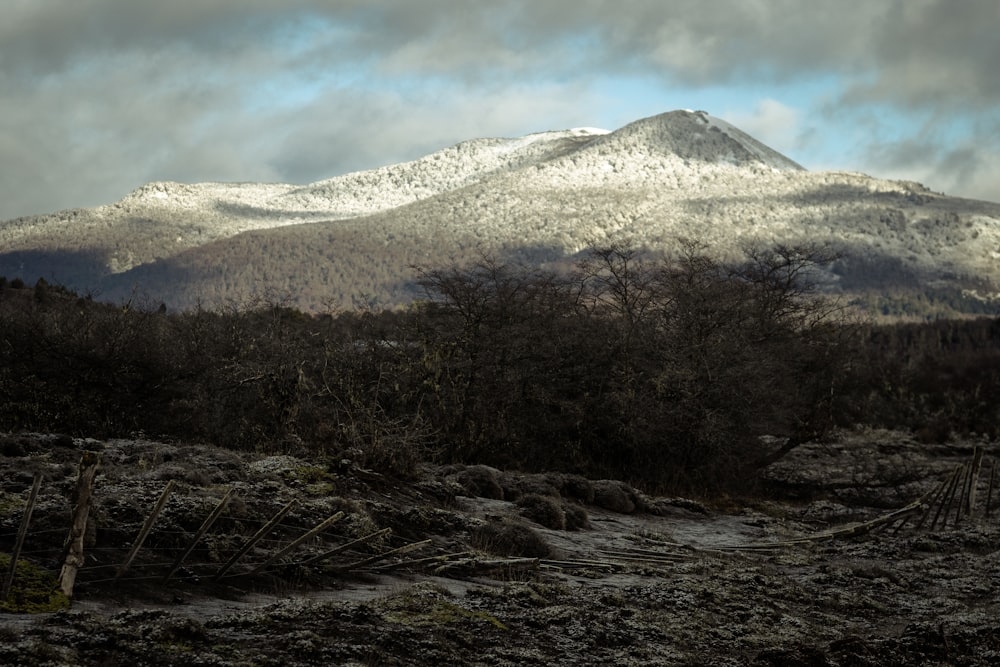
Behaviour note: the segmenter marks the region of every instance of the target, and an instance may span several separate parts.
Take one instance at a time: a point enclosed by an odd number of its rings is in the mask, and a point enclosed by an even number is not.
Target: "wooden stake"
[[[977,489],[983,458],[983,449],[977,446],[974,450],[973,460],[970,475],[970,481],[966,513],[970,517],[974,514],[977,493]]]
[[[153,524],[165,505],[175,485],[175,480],[171,479],[164,488],[158,500],[150,514],[147,518],[126,559],[116,572],[115,580],[119,579],[129,567],[146,539],[151,531]]]
[[[971,463],[964,471],[961,490],[959,494],[959,501],[957,506],[953,524],[956,528],[966,510],[968,496],[968,492],[971,481],[972,468]]]
[[[931,495],[927,506],[922,514],[920,519],[915,527],[915,530],[919,530],[926,520],[934,506],[937,504],[948,484],[948,478],[940,482]]]
[[[948,513],[946,509],[946,504],[949,511],[953,499],[958,477],[964,466],[960,465],[955,468],[950,477],[948,489],[942,497],[941,502],[928,530],[933,531],[943,510],[946,518]],[[944,499],[948,498],[947,503]]]
[[[213,581],[217,581],[250,550],[253,546],[270,532],[279,523],[281,519],[291,511],[298,502],[295,498],[277,513],[243,545],[239,551],[231,557],[213,577]]]
[[[93,490],[93,482],[100,459],[100,454],[96,452],[86,451],[82,455],[75,493],[75,504],[70,531],[65,542],[63,563],[60,574],[60,589],[67,598],[72,598],[77,572],[84,564],[83,550],[87,521]]]
[[[192,541],[187,550],[176,559],[170,570],[163,578],[163,583],[167,583],[171,577],[175,574],[182,564],[218,518],[228,503],[235,491],[235,487],[230,487],[211,513],[202,524]]]
[[[336,513],[317,526],[298,538],[262,563],[251,570],[249,574],[256,574],[293,550],[301,544],[321,532],[341,519],[346,515],[341,511]]]
[[[993,492],[996,468],[997,465],[995,457],[992,462],[987,497],[985,512],[985,517],[988,518],[990,514],[992,496]]]
[[[35,473],[29,496],[16,538],[14,547],[10,557],[9,569],[0,591],[0,601],[6,600],[11,589],[16,571],[16,567],[23,545],[41,483],[41,473]]]

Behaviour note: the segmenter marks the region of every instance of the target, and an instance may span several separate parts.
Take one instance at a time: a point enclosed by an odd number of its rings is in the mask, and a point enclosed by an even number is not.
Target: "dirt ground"
[[[34,476],[43,478],[22,555],[55,581],[68,526],[79,460],[84,449],[102,452],[85,543],[87,562],[79,574],[71,606],[51,613],[0,613],[0,665],[999,665],[1000,501],[989,483],[998,447],[989,441],[924,445],[899,432],[842,432],[828,442],[804,446],[768,471],[767,484],[776,500],[705,504],[682,498],[651,498],[619,482],[562,475],[513,474],[475,466],[424,469],[415,480],[388,480],[344,460],[255,455],[140,439],[105,442],[36,435],[0,435],[0,552],[10,554]],[[984,453],[972,514],[962,484],[941,487],[958,465],[971,463],[976,446]],[[173,490],[128,570],[115,577],[169,480]],[[219,578],[219,571],[289,503],[287,514]],[[235,491],[218,520],[196,543],[194,537],[229,488]],[[340,511],[344,516],[313,536],[309,531]]]

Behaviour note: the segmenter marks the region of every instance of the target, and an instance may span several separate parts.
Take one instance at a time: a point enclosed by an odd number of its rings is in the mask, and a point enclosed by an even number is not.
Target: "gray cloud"
[[[939,118],[931,117],[921,130],[910,137],[894,141],[873,142],[865,147],[864,161],[876,172],[885,172],[922,182],[934,188],[962,196],[1000,201],[1000,151],[996,137],[1000,137],[1000,120],[986,120],[974,124],[967,135],[956,139],[940,129],[944,124]]]
[[[4,69],[35,75],[60,72],[98,54],[163,49],[187,49],[208,57],[245,56],[248,50],[260,49],[279,60],[290,27],[309,20],[315,23],[316,59],[374,58],[386,72],[461,74],[467,70],[520,76],[532,72],[570,71],[584,65],[615,73],[623,67],[659,71],[663,76],[690,83],[719,83],[750,74],[784,77],[812,76],[825,72],[855,73],[869,84],[857,88],[892,99],[923,101],[936,89],[959,90],[988,99],[1000,92],[1000,75],[992,64],[1000,60],[1000,41],[994,38],[1000,7],[994,0],[910,0],[855,0],[807,5],[796,0],[744,1],[662,0],[510,0],[506,2],[457,5],[450,0],[341,0],[244,0],[237,5],[226,0],[177,0],[167,3],[102,0],[42,0],[14,5],[0,29]]]
[[[1000,62],[1000,44],[995,31],[1000,22],[1000,4],[990,0],[968,0],[961,2],[898,2],[883,18],[879,32],[872,36],[871,52],[874,66],[868,81],[856,85],[848,97],[865,97],[888,103],[939,108],[988,107],[995,105],[1000,97],[1000,71],[995,65]]]
[[[6,6],[0,36],[0,219],[69,206],[88,206],[110,201],[148,180],[286,180],[300,183],[415,156],[461,139],[594,123],[600,109],[610,104],[594,81],[639,76],[667,87],[761,87],[760,94],[735,113],[789,143],[794,139],[780,126],[783,117],[803,124],[793,142],[806,147],[820,129],[805,116],[820,110],[761,105],[770,87],[826,79],[837,82],[825,107],[830,119],[850,114],[877,118],[885,110],[941,119],[961,115],[969,128],[996,121],[1000,98],[1000,42],[992,33],[1000,22],[1000,5],[993,0],[842,0],[836,3],[803,3],[797,0],[614,0],[515,0],[486,3],[456,3],[451,0],[241,0],[192,0],[117,2],[110,0],[35,0]],[[962,186],[953,176],[966,164],[970,192],[1000,200],[1000,190],[988,183],[1000,147],[996,132],[949,141],[912,139],[908,145],[875,123],[855,154],[871,163],[841,166],[898,173],[916,160],[931,165],[926,177]],[[300,92],[285,100],[289,84]]]

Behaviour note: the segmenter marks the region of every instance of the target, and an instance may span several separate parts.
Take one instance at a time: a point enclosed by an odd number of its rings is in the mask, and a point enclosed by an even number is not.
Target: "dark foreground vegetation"
[[[649,259],[626,247],[597,248],[572,273],[550,273],[484,260],[474,266],[423,273],[427,299],[404,311],[306,315],[273,301],[235,305],[228,309],[167,313],[156,304],[105,305],[40,280],[33,286],[0,278],[0,431],[61,432],[76,436],[109,437],[137,434],[260,452],[342,454],[370,469],[405,477],[421,462],[483,464],[528,471],[554,470],[626,480],[658,492],[709,493],[747,490],[762,467],[840,424],[912,429],[926,440],[944,440],[954,432],[996,436],[1000,413],[1000,319],[983,319],[875,326],[852,321],[845,309],[817,294],[809,280],[814,264],[830,260],[815,249],[779,248],[750,250],[741,264],[722,264],[690,245],[672,260]]]

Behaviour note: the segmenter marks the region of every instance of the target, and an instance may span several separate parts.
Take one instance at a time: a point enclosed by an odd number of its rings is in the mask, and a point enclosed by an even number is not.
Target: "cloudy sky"
[[[1000,201],[1000,1],[986,0],[4,0],[0,32],[0,219],[114,201],[151,180],[307,182],[417,157],[465,139],[586,126],[614,129],[631,121],[678,108],[702,109],[733,123],[810,169],[848,169],[885,177],[914,179],[950,194]]]

